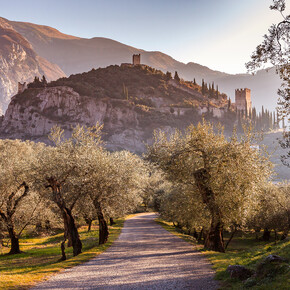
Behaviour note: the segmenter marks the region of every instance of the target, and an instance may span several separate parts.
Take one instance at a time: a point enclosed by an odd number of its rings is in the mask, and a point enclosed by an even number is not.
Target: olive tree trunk
[[[113,218],[111,216],[110,218],[110,226],[113,226],[115,223]]]
[[[217,221],[217,222],[213,220],[208,234],[205,240],[204,247],[210,250],[221,252],[225,252],[225,247],[223,237],[223,226],[221,222],[219,221]]]
[[[221,252],[225,252],[225,247],[223,237],[223,224],[221,216],[222,216],[217,204],[215,202],[215,194],[211,189],[209,185],[210,176],[205,168],[203,168],[194,172],[194,176],[196,184],[202,196],[204,202],[207,206],[211,214],[211,223],[210,228],[205,240],[204,247],[210,250]]]
[[[6,214],[4,211],[0,210],[0,216],[6,226],[9,236],[11,244],[11,248],[9,254],[16,254],[21,253],[19,243],[19,238],[15,231],[14,220],[14,215],[20,203],[28,194],[29,190],[29,186],[24,182],[23,183],[19,185],[16,191],[11,193],[8,197],[6,201],[6,205],[7,207]],[[23,188],[24,188],[24,190],[21,194],[17,196],[17,193]]]
[[[92,223],[93,219],[86,217],[85,216],[85,221],[88,227],[87,231],[90,232],[91,230]]]
[[[11,243],[11,248],[9,254],[17,254],[21,253],[19,244],[19,240],[15,232],[15,230],[13,224],[7,227],[7,228],[9,235],[9,236]]]
[[[108,226],[106,221],[104,217],[101,205],[99,201],[95,199],[94,201],[94,205],[96,209],[97,214],[99,223],[99,245],[104,244],[107,242],[109,234]]]
[[[71,209],[67,207],[61,193],[61,186],[57,180],[53,177],[47,179],[48,183],[49,181],[49,186],[52,190],[53,201],[56,203],[60,210],[63,218],[65,232],[64,235],[64,240],[68,239],[69,246],[70,245],[72,245],[73,249],[73,256],[76,256],[82,252],[82,245],[75,222],[73,215],[72,217]],[[63,253],[64,249],[62,246],[62,251]]]
[[[82,252],[82,245],[74,219],[72,215],[71,210],[65,207],[64,206],[61,210],[65,227],[65,238],[67,238],[71,244],[73,248],[73,256],[76,256]]]
[[[265,241],[269,241],[271,236],[271,231],[267,228],[265,228],[263,234],[262,238],[264,242]]]

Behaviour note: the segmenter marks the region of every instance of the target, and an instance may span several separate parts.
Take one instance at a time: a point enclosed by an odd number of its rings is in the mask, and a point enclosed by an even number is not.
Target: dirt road
[[[214,272],[211,268],[210,264],[203,255],[193,249],[193,246],[168,232],[154,222],[155,214],[151,213],[145,213],[134,217],[126,221],[121,234],[117,241],[105,252],[90,261],[79,266],[74,267],[52,277],[47,281],[34,288],[35,289],[163,289],[218,289],[218,284],[213,278]]]

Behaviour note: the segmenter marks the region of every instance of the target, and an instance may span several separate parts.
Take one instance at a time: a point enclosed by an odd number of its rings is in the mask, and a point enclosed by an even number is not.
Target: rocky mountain
[[[204,66],[191,62],[186,64],[177,61],[171,57],[161,52],[155,51],[146,51],[132,47],[110,39],[98,37],[87,39],[64,34],[51,27],[22,22],[10,21],[2,18],[16,31],[28,40],[37,54],[50,62],[55,63],[68,75],[91,70],[92,68],[105,67],[113,64],[130,63],[133,53],[141,53],[141,62],[164,72],[169,71],[173,73],[178,70],[179,75],[186,80],[193,80],[194,77],[200,85],[202,78],[207,82],[213,82],[233,100],[234,98],[234,91],[236,88],[249,87],[252,91],[252,96],[253,104],[259,111],[263,105],[270,110],[275,110],[277,99],[276,89],[280,86],[280,80],[273,68],[268,72],[264,70],[260,71],[257,75],[253,76],[249,74],[240,74],[234,75],[212,70]]]
[[[0,18],[0,113],[6,109],[11,97],[17,93],[18,81],[25,82],[31,81],[36,76],[40,76],[45,75],[48,80],[53,80],[66,75],[57,65],[51,63],[35,53],[30,43],[23,36],[13,29],[13,27],[6,21]]]
[[[0,126],[0,134],[5,138],[16,138],[38,140],[48,142],[47,136],[54,125],[58,124],[65,130],[66,134],[70,135],[71,127],[77,124],[89,126],[94,125],[98,122],[104,125],[104,139],[107,143],[107,147],[112,150],[125,149],[139,153],[144,151],[145,147],[144,142],[150,142],[154,129],[161,128],[169,132],[177,127],[183,129],[191,123],[196,123],[201,120],[202,114],[212,120],[221,120],[226,114],[227,100],[225,94],[219,94],[217,99],[202,95],[200,86],[187,82],[173,80],[170,75],[144,65],[140,66],[126,65],[116,66],[100,69],[94,69],[87,73],[72,75],[68,78],[62,78],[49,84],[45,87],[34,87],[27,89],[22,93],[14,96],[11,101]]]

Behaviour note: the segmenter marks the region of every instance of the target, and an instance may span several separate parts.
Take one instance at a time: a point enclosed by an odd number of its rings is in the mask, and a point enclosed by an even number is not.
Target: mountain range
[[[276,92],[281,82],[274,68],[259,71],[256,75],[246,74],[229,74],[213,70],[207,67],[192,62],[184,64],[161,52],[155,51],[147,51],[135,48],[110,39],[99,37],[88,39],[64,34],[53,28],[46,26],[23,22],[11,21],[0,17],[0,108],[5,111],[10,99],[17,91],[17,81],[30,81],[36,76],[45,75],[48,80],[54,80],[64,76],[88,71],[93,68],[104,67],[111,65],[131,62],[132,54],[140,53],[142,63],[163,71],[178,72],[179,76],[187,80],[195,79],[200,85],[202,79],[209,83],[213,82],[219,87],[219,91],[226,93],[233,101],[235,88],[251,88],[253,105],[260,111],[262,105],[270,110],[274,110],[277,102],[277,96]]]

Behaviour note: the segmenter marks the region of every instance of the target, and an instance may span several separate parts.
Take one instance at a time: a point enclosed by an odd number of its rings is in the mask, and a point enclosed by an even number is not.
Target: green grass
[[[195,239],[181,232],[172,225],[173,224],[159,219],[155,221],[170,232],[195,245],[197,249],[201,250],[208,258],[211,261],[216,272],[215,279],[220,280],[221,284],[221,289],[246,289],[242,282],[235,279],[231,279],[229,275],[226,271],[226,268],[230,265],[241,265],[254,270],[257,264],[270,254],[276,254],[289,260],[290,260],[290,243],[289,238],[284,241],[279,241],[275,244],[273,241],[269,242],[256,241],[252,233],[238,233],[236,237],[232,241],[227,249],[226,253],[222,253],[203,250],[201,245],[197,245]],[[282,274],[276,275],[276,277],[267,277],[261,280],[256,280],[257,284],[250,289],[290,289],[289,264],[288,265],[288,271]],[[225,239],[229,236],[225,235]]]
[[[5,254],[9,249],[2,249],[2,255],[0,255],[0,289],[26,289],[47,278],[53,274],[64,269],[74,266],[89,260],[107,249],[119,235],[123,226],[124,219],[116,220],[116,224],[110,227],[110,233],[108,241],[105,245],[98,246],[98,227],[92,227],[92,231],[88,233],[85,227],[82,227],[79,232],[83,247],[83,253],[73,258],[72,252],[72,248],[66,248],[67,260],[59,262],[61,256],[60,243],[63,238],[63,233],[52,236],[45,237],[25,238],[20,239],[20,247],[23,253],[15,255],[9,255]]]

